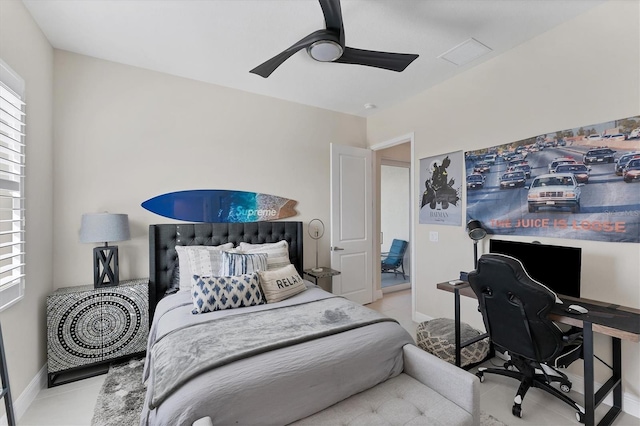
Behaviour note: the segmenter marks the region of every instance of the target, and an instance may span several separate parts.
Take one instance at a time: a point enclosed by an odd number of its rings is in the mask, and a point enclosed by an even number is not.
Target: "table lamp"
[[[318,240],[321,239],[325,232],[324,223],[319,219],[312,219],[309,223],[308,228],[308,232],[311,238],[315,240],[316,260],[315,264],[315,268],[311,268],[313,272],[321,272],[322,268],[318,266]]]
[[[123,241],[131,239],[127,214],[95,213],[91,213],[82,215],[80,234],[80,241],[83,243],[104,243],[104,246],[93,248],[94,288],[113,286],[118,285],[119,281],[118,250],[118,246],[108,246],[109,242]]]
[[[487,234],[487,232],[483,227],[479,220],[470,220],[466,226],[469,237],[473,240],[474,244],[474,269],[477,269],[477,242],[485,238]]]

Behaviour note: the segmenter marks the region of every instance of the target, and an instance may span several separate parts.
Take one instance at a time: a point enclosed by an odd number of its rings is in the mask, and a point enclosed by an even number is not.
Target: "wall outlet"
[[[429,234],[429,238],[431,242],[438,242],[439,238],[439,233],[436,231],[430,231]]]

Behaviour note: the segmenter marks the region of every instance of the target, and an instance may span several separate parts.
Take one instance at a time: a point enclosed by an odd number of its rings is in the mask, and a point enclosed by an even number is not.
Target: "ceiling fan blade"
[[[416,59],[420,55],[414,54],[395,53],[372,51],[345,47],[342,56],[333,62],[363,65],[401,72]]]
[[[341,7],[340,0],[319,0],[324,16],[325,20],[326,28],[339,34],[340,42],[341,46],[344,47],[344,33],[343,20],[341,12]]]
[[[319,30],[308,35],[282,52],[261,64],[250,71],[250,72],[266,78],[285,61],[295,53],[300,50],[305,48],[317,41],[326,38],[326,30]]]

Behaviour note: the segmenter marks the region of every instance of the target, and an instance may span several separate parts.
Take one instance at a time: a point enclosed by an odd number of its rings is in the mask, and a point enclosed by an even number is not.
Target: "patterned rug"
[[[97,400],[91,425],[96,426],[137,426],[145,396],[146,387],[142,381],[142,376],[144,364],[144,360],[132,360],[125,363],[111,366]],[[507,426],[506,424],[485,412],[481,412],[481,426]]]

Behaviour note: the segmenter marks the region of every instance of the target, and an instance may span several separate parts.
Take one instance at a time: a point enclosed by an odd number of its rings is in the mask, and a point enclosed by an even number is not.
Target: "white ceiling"
[[[364,104],[372,103],[383,109],[410,97],[514,47],[575,17],[606,0],[341,0],[347,46],[364,49],[419,54],[419,58],[402,73],[355,65],[315,62],[303,50],[295,54],[266,79],[248,72],[313,31],[324,28],[324,19],[318,0],[22,0],[52,45],[56,48],[117,62],[350,114],[367,116],[377,111],[364,109]],[[436,57],[472,37],[490,47],[492,52],[461,67]]]

